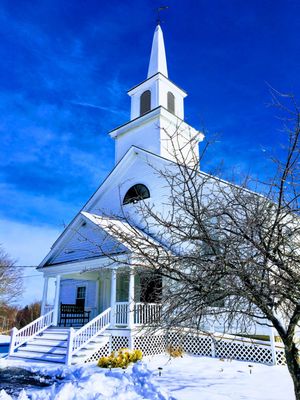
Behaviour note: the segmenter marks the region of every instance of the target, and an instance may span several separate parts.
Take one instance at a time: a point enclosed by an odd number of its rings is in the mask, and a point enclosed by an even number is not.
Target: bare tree
[[[107,217],[106,230],[132,251],[127,260],[128,265],[139,271],[149,271],[157,277],[162,277],[163,291],[159,290],[164,306],[161,322],[166,328],[182,326],[201,329],[213,318],[223,322],[224,331],[235,329],[247,331],[251,325],[260,324],[275,327],[284,345],[287,365],[294,383],[296,398],[300,400],[300,369],[297,334],[300,322],[300,225],[299,194],[300,174],[299,157],[300,111],[292,96],[283,97],[292,104],[291,109],[278,101],[278,96],[272,97],[276,106],[285,113],[284,126],[287,144],[274,159],[276,171],[272,179],[261,184],[246,177],[241,184],[235,185],[199,171],[198,157],[192,157],[186,149],[178,149],[177,132],[173,133],[178,162],[165,161],[160,168],[153,164],[153,171],[161,180],[164,190],[159,207],[149,201],[136,198],[128,213],[128,205],[123,206],[123,216]],[[111,254],[105,254],[114,262],[119,262],[119,258]],[[184,158],[188,153],[188,162],[184,162]],[[126,264],[126,259],[122,258],[122,265]],[[194,148],[192,143],[190,151]]]
[[[10,330],[14,327],[15,323],[15,319],[18,311],[18,309],[16,306],[4,304],[2,303],[0,307],[0,333],[6,334],[10,332]]]
[[[0,305],[1,307],[6,304],[13,302],[22,292],[22,269],[14,267],[14,262],[4,250],[0,246]]]
[[[35,302],[28,305],[27,305],[22,309],[18,310],[18,311],[16,315],[15,320],[16,327],[19,329],[27,325],[31,322],[38,318],[40,316],[41,306],[40,302]]]

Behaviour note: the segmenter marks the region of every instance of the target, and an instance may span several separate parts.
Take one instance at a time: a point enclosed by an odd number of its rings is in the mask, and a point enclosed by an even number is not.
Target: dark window
[[[86,292],[86,287],[84,286],[82,287],[77,287],[76,304],[76,305],[80,306],[84,308],[85,304]]]
[[[150,90],[146,90],[148,91],[143,92],[140,98],[140,115],[142,115],[146,113],[151,110],[151,94]]]
[[[123,204],[135,203],[143,199],[149,198],[150,197],[150,193],[148,189],[145,185],[141,184],[137,184],[133,186],[127,191],[127,192],[123,200]]]
[[[161,302],[162,296],[162,278],[160,275],[156,274],[145,274],[140,277],[140,281],[141,295],[140,293],[141,302],[150,303],[157,303]]]
[[[167,97],[167,105],[168,111],[174,114],[175,114],[175,96],[172,94],[174,93],[168,92]]]

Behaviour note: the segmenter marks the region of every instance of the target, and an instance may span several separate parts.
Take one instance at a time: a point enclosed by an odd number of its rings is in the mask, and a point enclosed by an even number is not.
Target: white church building
[[[115,166],[101,185],[58,238],[38,268],[44,274],[44,285],[41,317],[21,330],[13,329],[9,357],[70,364],[74,362],[85,362],[94,361],[104,354],[123,347],[140,348],[146,354],[158,354],[165,350],[165,338],[163,332],[145,333],[140,327],[159,320],[161,307],[158,291],[153,292],[141,274],[134,274],[134,268],[122,266],[122,260],[134,251],[118,241],[110,228],[113,224],[118,229],[126,229],[126,224],[119,224],[118,216],[130,215],[132,221],[141,217],[135,213],[135,203],[141,200],[160,206],[164,188],[155,170],[172,161],[177,163],[181,156],[188,162],[189,154],[199,157],[198,145],[204,138],[203,134],[184,122],[184,100],[187,95],[185,91],[169,80],[163,34],[159,24],[154,33],[147,78],[127,92],[131,99],[130,121],[109,132],[115,143]],[[207,355],[221,355],[229,351],[226,343],[217,351],[212,349],[211,336],[189,338],[185,346],[187,351]],[[255,349],[256,361],[271,363],[274,358],[271,348],[259,350],[261,343]],[[249,343],[240,343],[248,352],[239,351],[249,358]],[[113,254],[118,263],[113,263],[106,254]],[[175,131],[177,136],[175,141],[167,134]],[[192,150],[184,144],[191,142],[195,144]],[[187,148],[186,153],[178,151]]]

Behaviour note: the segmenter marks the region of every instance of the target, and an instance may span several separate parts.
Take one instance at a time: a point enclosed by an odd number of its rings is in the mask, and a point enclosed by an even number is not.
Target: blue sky
[[[161,2],[148,0],[114,1],[65,1],[49,0],[24,2],[15,0],[2,1],[0,7],[1,62],[0,67],[0,147],[0,242],[19,264],[36,265],[46,253],[58,234],[96,189],[114,165],[114,144],[108,135],[108,131],[129,120],[129,98],[126,91],[146,78],[152,39],[156,21],[155,9]],[[267,156],[284,140],[275,110],[268,106],[270,99],[268,84],[280,91],[293,93],[300,98],[300,1],[214,1],[170,0],[162,18],[170,79],[186,90],[189,95],[185,102],[186,121],[198,129],[205,128],[208,139],[218,133],[218,140],[202,165],[202,170],[209,171],[221,162],[224,163],[224,176],[230,176],[233,167],[241,176],[249,172],[259,177],[272,167]],[[34,270],[27,269],[26,287],[31,288],[20,302],[27,302],[39,298],[41,285]]]

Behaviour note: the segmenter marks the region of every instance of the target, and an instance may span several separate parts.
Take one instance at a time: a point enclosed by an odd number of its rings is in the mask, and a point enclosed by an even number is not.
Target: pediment
[[[89,223],[84,220],[70,227],[67,236],[61,245],[57,245],[56,252],[54,247],[53,254],[49,258],[45,265],[52,265],[75,261],[87,260],[93,258],[106,256],[110,254],[116,254],[124,252],[128,249],[102,229],[94,224]]]

